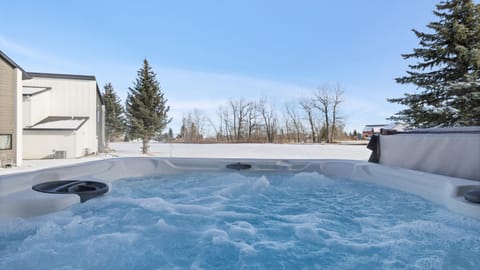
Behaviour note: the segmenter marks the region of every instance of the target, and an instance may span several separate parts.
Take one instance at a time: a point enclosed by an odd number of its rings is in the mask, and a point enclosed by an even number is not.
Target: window
[[[0,150],[8,150],[12,149],[12,135],[10,134],[0,134]]]

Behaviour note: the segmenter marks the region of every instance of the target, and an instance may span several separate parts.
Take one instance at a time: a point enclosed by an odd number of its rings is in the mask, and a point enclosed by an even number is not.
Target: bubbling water
[[[283,174],[271,173],[227,173],[197,173],[180,175],[167,175],[115,181],[111,192],[104,196],[50,215],[26,220],[3,221],[0,225],[0,269],[475,269],[480,263],[480,221],[458,215],[416,196],[374,185],[343,179],[333,179],[314,173]]]

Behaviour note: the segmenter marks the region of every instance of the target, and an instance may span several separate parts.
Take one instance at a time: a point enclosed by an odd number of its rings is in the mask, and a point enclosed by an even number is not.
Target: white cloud
[[[231,74],[212,72],[208,72],[180,69],[162,68],[156,69],[159,80],[170,96],[197,98],[214,97],[223,97],[227,99],[243,97],[247,99],[256,99],[263,96],[269,97],[282,96],[302,96],[314,90],[303,86],[271,80],[235,74]]]
[[[347,123],[347,130],[351,130],[356,129],[357,131],[362,129],[364,125],[371,124],[383,124],[391,122],[386,119],[393,115],[397,112],[401,110],[401,106],[399,105],[388,103],[385,97],[377,93],[370,93],[367,91],[359,91],[355,94],[345,94],[345,102],[342,107],[340,113],[344,116]],[[363,96],[359,97],[360,93],[365,93]]]
[[[242,75],[169,68],[162,67],[158,68],[153,68],[157,73],[157,78],[161,85],[168,99],[168,104],[170,107],[170,116],[174,118],[170,126],[176,131],[180,129],[182,117],[196,109],[202,110],[212,121],[216,121],[216,113],[219,107],[227,104],[229,100],[243,98],[247,100],[257,100],[261,98],[266,98],[271,102],[279,102],[280,106],[287,100],[296,100],[302,97],[311,95],[314,90],[306,87],[288,83]]]
[[[198,100],[175,100],[169,99],[168,104],[169,106],[178,110],[185,110],[192,111],[193,109],[206,110],[212,110],[216,109],[221,105],[225,104],[227,101],[227,99],[220,99]]]
[[[27,63],[16,63],[28,70],[29,71],[44,72],[49,72],[56,71],[71,67],[75,67],[75,61],[53,54],[48,53],[29,47],[7,38],[0,36],[0,47],[7,55],[11,53],[16,55],[16,58],[21,58],[24,60],[28,59]]]
[[[226,105],[229,100],[241,98],[248,100],[257,100],[262,97],[268,98],[270,102],[274,102],[278,110],[282,110],[284,103],[288,101],[296,103],[301,97],[311,97],[317,86],[323,83],[318,81],[318,85],[301,85],[293,83],[238,74],[232,74],[156,66],[155,61],[151,63],[171,108],[169,115],[174,118],[171,126],[175,132],[179,130],[182,117],[195,109],[200,109],[215,122],[218,106]],[[97,59],[95,55],[88,59],[66,59],[52,52],[45,52],[37,50],[0,36],[0,47],[8,54],[12,54],[15,61],[29,71],[69,73],[89,74],[96,76],[100,87],[106,82],[112,82],[120,97],[124,101],[128,91],[136,77],[136,71],[140,68],[127,59],[116,59],[112,61],[105,61]],[[366,124],[389,122],[385,119],[400,110],[400,106],[386,102],[384,95],[389,93],[377,93],[366,88],[372,86],[350,85],[346,82],[347,88],[344,96],[345,100],[340,109],[340,115],[344,117],[347,124],[347,130],[360,129]]]

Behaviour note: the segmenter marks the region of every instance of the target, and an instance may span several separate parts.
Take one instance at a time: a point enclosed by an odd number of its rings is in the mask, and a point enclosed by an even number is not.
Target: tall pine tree
[[[142,140],[142,153],[147,154],[149,146],[149,141],[157,135],[162,133],[162,131],[170,121],[167,115],[169,108],[166,104],[167,100],[162,92],[159,84],[156,79],[156,74],[154,73],[147,60],[145,58],[143,65],[137,73],[137,78],[132,88],[129,88],[130,93],[128,95],[126,103],[127,120],[128,132],[131,138],[138,138]]]
[[[121,136],[125,131],[125,123],[124,110],[121,104],[118,96],[117,96],[111,83],[105,84],[104,89],[103,98],[105,102],[105,109],[106,113],[105,122],[106,147],[108,148],[108,144],[114,137]]]
[[[476,4],[471,0],[450,0],[441,2],[433,13],[440,19],[436,22],[432,22],[426,26],[433,31],[430,33],[424,33],[416,30],[412,30],[420,40],[420,48],[415,48],[412,53],[402,55],[404,59],[417,59],[417,63],[409,65],[410,69],[407,76],[397,78],[396,81],[401,84],[413,84],[419,89],[419,93],[413,94],[406,94],[401,98],[388,99],[389,102],[402,104],[409,107],[389,119],[397,121],[403,121],[414,127],[430,127],[440,125],[452,126],[459,125],[480,125],[480,5]]]

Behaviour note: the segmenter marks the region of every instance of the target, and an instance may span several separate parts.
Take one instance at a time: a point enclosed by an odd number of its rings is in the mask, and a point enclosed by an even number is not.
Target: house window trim
[[[13,148],[13,134],[0,134],[0,137],[5,136],[9,136],[10,138],[9,143],[10,141],[9,148],[0,148],[0,150],[12,150]]]

